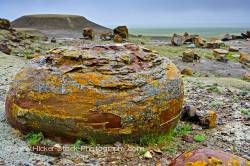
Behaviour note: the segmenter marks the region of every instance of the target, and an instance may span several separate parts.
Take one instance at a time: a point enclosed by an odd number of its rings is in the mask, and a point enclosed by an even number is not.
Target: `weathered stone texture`
[[[10,88],[6,101],[6,112],[9,123],[14,127],[19,129],[24,132],[29,131],[41,131],[46,135],[54,137],[62,137],[67,140],[79,137],[88,139],[94,135],[98,142],[108,142],[119,139],[124,135],[136,138],[142,134],[148,132],[155,132],[166,131],[171,127],[175,125],[179,118],[183,100],[183,87],[179,72],[174,64],[169,60],[148,49],[131,44],[112,45],[92,45],[81,47],[57,48],[49,51],[47,55],[32,60],[31,65],[26,67],[17,74],[13,83]]]
[[[222,151],[209,149],[208,148],[204,148],[202,149],[198,149],[188,152],[186,152],[176,158],[169,166],[218,166],[238,166],[242,165],[247,166],[250,164],[250,161],[247,160],[238,156],[228,153]]]

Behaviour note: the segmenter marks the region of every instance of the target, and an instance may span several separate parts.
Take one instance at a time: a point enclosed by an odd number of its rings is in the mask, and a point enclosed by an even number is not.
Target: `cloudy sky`
[[[81,15],[97,23],[110,27],[117,25],[127,25],[134,28],[143,27],[201,27],[250,27],[250,0],[0,0],[0,17],[8,18],[8,19],[13,20],[23,15],[47,13],[52,14],[72,14]]]

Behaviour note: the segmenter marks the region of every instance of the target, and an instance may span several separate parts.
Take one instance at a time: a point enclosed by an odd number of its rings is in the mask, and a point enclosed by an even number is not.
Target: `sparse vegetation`
[[[211,106],[215,108],[220,108],[226,105],[225,104],[223,101],[217,100],[215,100],[211,102]]]
[[[172,141],[173,141],[175,137],[181,137],[185,135],[189,134],[192,128],[189,124],[181,123],[182,124],[178,124],[178,125],[175,129],[170,131],[169,133],[165,134],[164,133],[159,135],[151,134],[147,134],[140,138],[139,143],[141,145],[148,145],[152,146],[157,145],[164,145],[168,144]]]
[[[129,36],[128,41],[128,42],[137,44],[142,45],[143,45],[149,42],[150,41],[150,37],[148,37],[144,36],[140,37]]]
[[[89,144],[92,146],[96,146],[97,145],[96,138],[95,137],[91,137],[89,140]]]
[[[205,141],[205,136],[200,134],[198,134],[194,136],[194,140],[197,142],[201,142]]]
[[[207,91],[209,92],[220,93],[221,91],[218,86],[219,85],[215,83],[211,85],[210,85],[205,86],[207,87]]]
[[[30,132],[32,133],[28,133],[25,137],[29,145],[36,145],[40,143],[44,138],[43,134],[40,132],[36,133],[38,132]]]
[[[168,153],[172,154],[176,153],[177,149],[175,146],[171,145],[167,146],[165,146],[161,149],[164,151]]]
[[[168,45],[158,45],[160,46],[154,45],[148,45],[144,46],[146,47],[153,50],[157,51],[161,55],[169,57],[175,57],[182,56],[183,53],[187,48],[184,46],[177,47]],[[195,53],[196,53],[201,57],[211,59],[213,58],[213,54],[211,50],[199,48],[195,48]]]
[[[242,108],[241,107],[240,111],[242,114],[250,117],[250,109]]]
[[[84,141],[83,143],[82,138],[81,140],[80,138],[76,140],[73,146],[74,146],[75,149],[80,150],[82,145],[84,145]]]

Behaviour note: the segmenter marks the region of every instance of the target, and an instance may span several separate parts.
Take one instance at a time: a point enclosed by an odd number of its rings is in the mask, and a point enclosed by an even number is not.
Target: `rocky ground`
[[[0,52],[0,143],[0,165],[70,165],[165,165],[169,164],[172,159],[185,151],[198,148],[205,147],[227,151],[250,160],[250,100],[250,83],[241,79],[244,73],[249,72],[249,68],[244,67],[238,62],[233,60],[226,63],[216,61],[205,57],[212,55],[211,50],[203,50],[197,49],[197,52],[206,55],[201,58],[200,62],[192,63],[185,63],[181,61],[181,58],[174,55],[181,55],[179,50],[183,51],[184,47],[170,47],[167,43],[160,41],[143,41],[148,45],[154,48],[161,53],[167,50],[161,50],[168,48],[167,53],[180,69],[187,67],[191,67],[195,73],[193,76],[183,76],[185,91],[185,102],[184,106],[190,106],[202,115],[212,110],[217,113],[217,127],[212,129],[204,129],[200,126],[191,122],[180,122],[175,135],[166,141],[165,140],[155,141],[147,141],[147,145],[124,142],[120,142],[110,145],[83,144],[83,151],[75,150],[66,150],[58,157],[54,157],[36,154],[31,151],[24,135],[13,129],[8,125],[5,117],[4,108],[5,97],[8,87],[14,76],[20,69],[28,63],[28,60],[22,57],[7,55]],[[242,46],[245,51],[249,50],[249,41],[235,41],[230,43],[238,46]],[[53,46],[64,45],[69,45],[67,43],[84,44],[78,41],[72,42],[61,42]],[[62,147],[74,147],[74,144],[61,144]],[[45,47],[39,47],[44,52],[52,46]],[[204,139],[200,140],[193,137],[202,135]],[[132,42],[141,44],[141,41],[133,40]]]

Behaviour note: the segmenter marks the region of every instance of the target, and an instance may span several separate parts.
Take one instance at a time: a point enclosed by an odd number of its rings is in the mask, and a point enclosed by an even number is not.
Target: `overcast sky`
[[[118,25],[127,25],[130,27],[175,27],[250,27],[250,0],[0,0],[0,17],[8,18],[8,19],[13,20],[23,15],[32,14],[72,14],[81,15],[99,24],[110,27]]]

